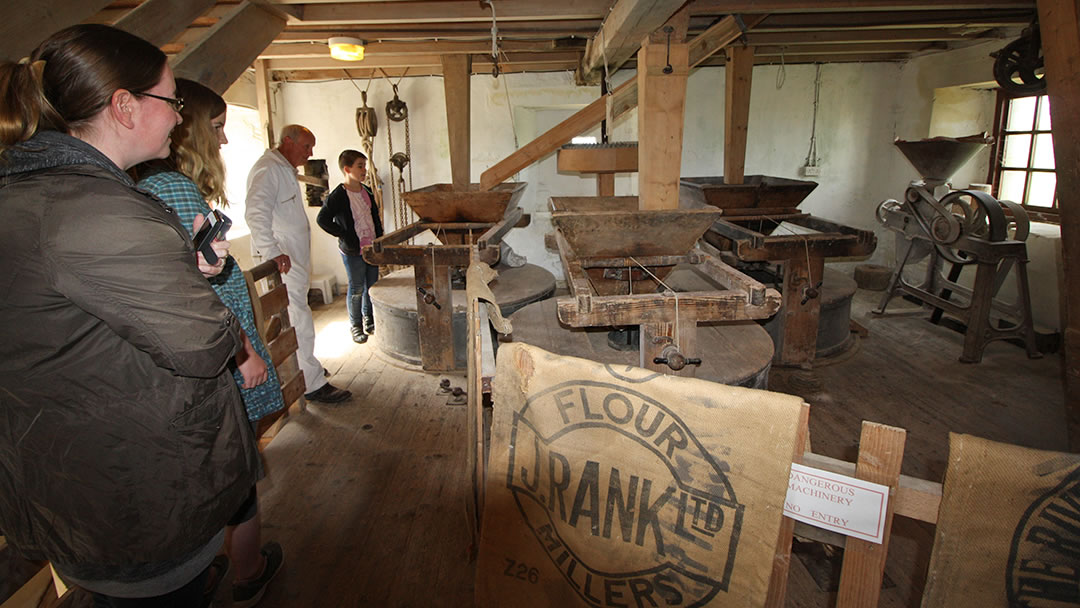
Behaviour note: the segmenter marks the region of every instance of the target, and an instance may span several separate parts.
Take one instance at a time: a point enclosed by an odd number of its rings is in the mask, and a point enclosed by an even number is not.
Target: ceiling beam
[[[826,55],[884,53],[914,53],[933,50],[948,50],[947,45],[943,42],[886,42],[880,43],[822,44],[817,44],[773,46],[756,46],[756,56],[779,56],[789,57],[809,54]]]
[[[693,14],[717,13],[788,13],[830,11],[894,11],[917,10],[985,9],[1004,8],[1035,9],[1035,2],[1031,0],[695,0],[691,10]]]
[[[432,66],[441,67],[442,63],[439,54],[420,55],[412,54],[390,54],[366,56],[362,62],[348,62],[336,60],[328,56],[273,59],[267,60],[267,66],[270,71],[321,70],[343,69],[406,68]],[[571,63],[575,65],[580,61],[581,53],[572,51],[541,53],[507,53],[505,58],[501,58],[500,65],[504,63],[520,66],[547,63]],[[477,54],[474,59],[474,65],[491,65],[490,56]]]
[[[485,21],[490,23],[491,10],[476,0],[418,0],[405,2],[385,1],[324,3],[308,4],[304,6],[301,21],[305,24],[332,24],[345,22],[367,24],[416,22],[420,23],[464,21]],[[541,2],[530,0],[497,0],[496,5],[496,20],[500,23],[504,20],[569,19],[604,18],[611,0],[548,0]]]
[[[1034,16],[1034,9],[1012,9],[1000,11],[991,10],[969,11],[940,11],[820,13],[771,14],[756,31],[843,29],[957,27],[999,27],[1029,24]]]
[[[32,2],[5,2],[0,10],[0,38],[3,42],[0,52],[0,59],[14,61],[28,55],[47,37],[59,30],[86,20],[110,4],[110,0],[41,0]]]
[[[689,44],[689,59],[691,67],[699,65],[723,48],[743,35],[745,31],[756,27],[766,17],[762,15],[748,15],[742,17],[740,21],[732,17],[725,18],[691,40]]]
[[[115,26],[144,39],[159,47],[171,41],[183,32],[196,19],[216,4],[214,0],[148,0],[116,21]]]
[[[365,48],[365,59],[386,54],[398,55],[419,54],[427,55],[432,54],[446,55],[459,54],[490,54],[490,41],[443,41],[390,42],[369,42]],[[275,43],[270,45],[260,53],[259,58],[264,59],[311,57],[326,57],[329,53],[329,46],[324,42],[299,42],[297,43]],[[574,47],[564,46],[556,47],[553,41],[510,41],[500,41],[499,47],[502,52],[549,52],[559,50],[569,50]],[[577,47],[583,51],[586,43],[582,39]]]
[[[290,25],[278,36],[277,41],[325,41],[329,36],[347,35],[369,40],[415,38],[439,38],[472,37],[490,38],[491,25],[489,20],[485,22],[422,23],[384,24]],[[590,19],[537,21],[532,20],[499,22],[499,36],[579,36],[587,38],[596,32],[602,23],[598,17]]]
[[[934,28],[913,29],[844,30],[826,31],[801,31],[762,33],[756,31],[746,36],[746,43],[753,46],[825,43],[914,42],[955,41],[1013,37],[1014,33],[994,28],[986,28],[945,30]]]
[[[198,82],[219,93],[224,92],[254,61],[261,50],[265,48],[284,27],[285,19],[257,5],[245,1],[208,31],[205,37],[197,43],[190,45],[170,60],[175,74]]]
[[[579,83],[595,83],[599,81],[606,63],[609,70],[615,71],[639,51],[643,38],[663,25],[681,7],[685,4],[685,0],[618,0],[604,21],[598,32],[589,40],[584,58],[577,79]]]

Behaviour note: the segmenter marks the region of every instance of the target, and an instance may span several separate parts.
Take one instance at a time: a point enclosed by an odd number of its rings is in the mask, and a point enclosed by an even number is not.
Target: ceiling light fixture
[[[364,59],[365,42],[361,39],[350,37],[332,37],[328,39],[328,44],[330,48],[330,54],[332,58],[344,61],[360,61]]]

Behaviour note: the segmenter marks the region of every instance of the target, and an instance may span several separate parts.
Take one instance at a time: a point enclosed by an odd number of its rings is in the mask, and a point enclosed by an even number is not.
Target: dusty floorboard
[[[343,297],[330,306],[316,308],[320,352],[334,383],[354,391],[353,400],[339,405],[312,404],[306,413],[293,417],[265,451],[270,476],[260,484],[264,536],[285,546],[286,566],[259,606],[272,607],[323,606],[472,606],[473,570],[465,518],[465,408],[447,405],[447,396],[437,391],[441,376],[406,370],[374,354],[372,345],[353,345],[349,339]],[[865,314],[879,294],[859,292],[852,316],[871,332],[853,350],[811,370],[773,370],[771,388],[801,395],[811,404],[811,439],[815,453],[853,460],[862,419],[899,426],[909,430],[903,473],[940,481],[944,472],[949,429],[1038,448],[1063,449],[1067,446],[1058,356],[1029,361],[1021,349],[1002,343],[991,343],[981,365],[958,364],[963,336],[928,323],[923,313],[899,305],[885,318]],[[892,585],[883,591],[881,606],[918,607],[933,527],[897,518],[886,573]],[[820,589],[800,560],[793,561],[788,606],[829,607],[835,595]],[[448,376],[456,386],[464,386],[463,376]]]

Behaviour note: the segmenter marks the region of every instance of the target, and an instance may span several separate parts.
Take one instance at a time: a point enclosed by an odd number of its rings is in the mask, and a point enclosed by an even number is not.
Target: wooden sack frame
[[[296,332],[288,317],[288,293],[277,266],[273,260],[268,260],[244,272],[258,330],[279,376],[285,407],[260,419],[256,431],[260,451],[265,448],[286,422],[291,412],[296,413],[306,411],[306,402],[304,398],[306,383],[296,357],[297,343]]]

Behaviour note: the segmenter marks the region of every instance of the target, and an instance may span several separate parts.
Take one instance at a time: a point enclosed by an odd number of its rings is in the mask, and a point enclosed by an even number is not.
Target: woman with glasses
[[[30,559],[48,559],[66,581],[91,591],[95,606],[201,606],[208,566],[222,544],[224,525],[246,499],[257,475],[257,451],[241,398],[227,366],[244,343],[241,325],[203,276],[219,273],[224,264],[210,265],[193,249],[187,228],[167,206],[135,186],[125,171],[138,163],[168,156],[171,132],[181,122],[175,84],[164,53],[142,39],[105,25],[78,25],[52,35],[20,63],[0,63],[0,277],[0,507],[0,527],[9,544]],[[216,245],[224,257],[226,244]]]
[[[227,107],[223,97],[199,83],[181,78],[176,81],[177,95],[183,99],[181,114],[183,122],[173,131],[170,156],[163,161],[152,161],[139,166],[140,180],[137,185],[155,195],[176,211],[184,225],[190,225],[198,215],[209,215],[212,207],[223,208],[228,206],[225,191],[225,167],[219,148],[228,141],[224,131]],[[210,283],[221,299],[241,321],[245,335],[244,348],[236,355],[233,375],[241,391],[253,432],[259,419],[284,407],[280,383],[269,354],[258,333],[246,281],[235,259],[229,255],[221,274],[210,279]],[[282,546],[273,541],[261,547],[256,488],[253,484],[248,500],[229,522],[227,551],[235,574],[233,606],[237,608],[252,606],[260,599],[272,577],[276,574],[283,562]],[[219,567],[220,575],[228,567]]]

